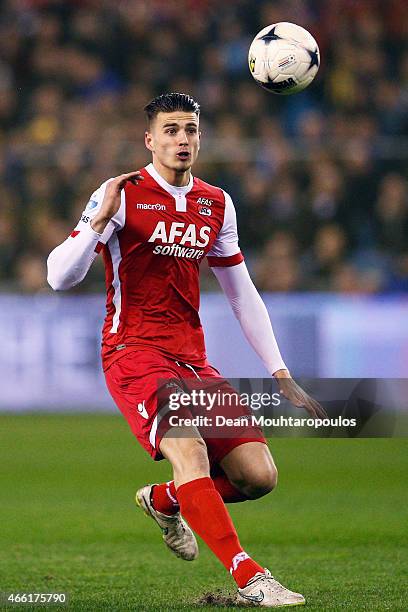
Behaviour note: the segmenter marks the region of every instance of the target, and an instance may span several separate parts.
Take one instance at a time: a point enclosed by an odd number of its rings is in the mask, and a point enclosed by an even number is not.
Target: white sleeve
[[[280,369],[287,369],[280,352],[266,307],[249,275],[245,261],[231,267],[213,267],[213,271],[229,301],[233,311],[240,324],[244,334],[249,343],[261,359],[271,376]]]
[[[125,191],[121,190],[121,204],[119,210],[114,217],[110,220],[102,234],[95,232],[91,227],[90,222],[100,210],[108,181],[106,181],[93,193],[75,229],[67,239],[50,253],[47,262],[48,273],[47,278],[49,284],[55,290],[63,290],[71,288],[83,280],[99,251],[98,243],[105,244],[113,233],[124,226],[125,218]]]
[[[239,245],[238,238],[236,215],[234,205],[231,198],[228,193],[224,192],[225,201],[225,208],[223,225],[216,238],[210,250],[207,254],[209,266],[224,266],[235,265],[243,260]]]

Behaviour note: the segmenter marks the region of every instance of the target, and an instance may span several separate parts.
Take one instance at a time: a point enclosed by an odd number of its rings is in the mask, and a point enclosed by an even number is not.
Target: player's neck
[[[153,160],[153,165],[155,169],[158,173],[167,183],[176,187],[180,187],[187,186],[190,180],[191,173],[189,169],[182,172],[178,172],[164,166],[157,160]]]

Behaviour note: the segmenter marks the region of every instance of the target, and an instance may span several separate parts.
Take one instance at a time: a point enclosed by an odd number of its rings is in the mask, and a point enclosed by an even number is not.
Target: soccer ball
[[[265,89],[275,94],[286,95],[296,93],[306,88],[312,81],[316,75],[320,64],[320,55],[318,46],[315,40],[309,32],[300,26],[287,22],[280,22],[266,27],[259,32],[252,42],[249,50],[248,59],[250,71],[256,82]]]

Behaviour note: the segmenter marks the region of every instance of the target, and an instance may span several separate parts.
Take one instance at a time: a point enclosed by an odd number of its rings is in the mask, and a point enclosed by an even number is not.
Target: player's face
[[[146,132],[145,139],[147,148],[152,151],[154,160],[158,161],[164,167],[177,173],[183,173],[190,169],[197,157],[200,145],[199,119],[194,112],[175,111],[169,113],[159,112],[157,116],[153,121],[148,132]]]

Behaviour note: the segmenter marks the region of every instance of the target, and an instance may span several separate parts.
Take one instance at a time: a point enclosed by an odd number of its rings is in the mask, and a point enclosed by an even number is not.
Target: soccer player
[[[181,436],[172,435],[172,430],[163,425],[170,395],[177,388],[184,389],[187,379],[211,379],[222,385],[222,377],[207,361],[199,313],[199,264],[206,257],[230,303],[246,337],[272,376],[279,380],[280,392],[296,406],[305,408],[313,417],[325,415],[323,409],[299,387],[291,377],[280,353],[266,308],[250,278],[238,244],[235,210],[230,196],[221,189],[192,176],[191,170],[200,149],[199,104],[188,94],[172,93],[158,96],[145,107],[148,121],[145,142],[153,161],[144,168],[107,180],[92,195],[77,226],[68,239],[53,250],[48,259],[48,281],[54,290],[70,289],[84,278],[98,253],[102,251],[106,270],[107,312],[103,328],[102,361],[109,391],[139,441],[155,460],[166,458],[172,465],[174,481],[144,486],[137,493],[137,503],[161,526],[165,543],[179,557],[190,561],[198,556],[198,548],[193,531],[199,535],[231,574],[238,587],[237,602],[270,607],[305,604],[303,596],[284,587],[243,550],[225,503],[258,498],[270,492],[277,483],[277,471],[264,437],[252,429],[239,436],[220,439],[213,437],[204,440],[197,428],[185,426]],[[158,394],[157,379],[168,381]]]

